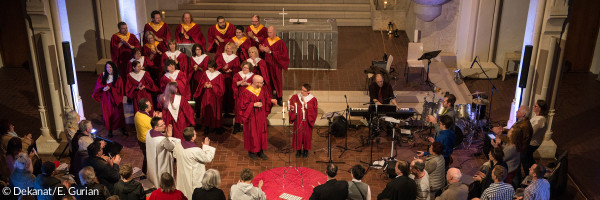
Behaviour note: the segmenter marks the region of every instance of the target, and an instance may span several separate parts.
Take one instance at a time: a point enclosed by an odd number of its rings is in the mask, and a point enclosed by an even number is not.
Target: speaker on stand
[[[527,87],[528,74],[529,72],[530,64],[532,53],[533,46],[531,45],[526,45],[525,48],[522,62],[522,67],[520,71],[518,87],[521,88],[520,91],[520,97],[522,98],[523,93],[523,89]],[[519,108],[521,105],[521,99],[519,99]]]

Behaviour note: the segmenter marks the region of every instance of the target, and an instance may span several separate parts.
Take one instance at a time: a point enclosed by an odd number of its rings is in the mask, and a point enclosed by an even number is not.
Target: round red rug
[[[309,168],[301,167],[295,167],[291,168],[285,167],[280,167],[265,171],[259,174],[254,178],[253,183],[254,186],[258,186],[259,181],[263,180],[264,184],[262,188],[268,199],[280,199],[279,197],[284,193],[294,195],[302,198],[308,200],[313,191],[313,187],[326,182],[326,175],[318,171]],[[287,168],[287,172],[285,175],[285,182],[283,181],[284,173]],[[303,175],[301,180],[300,172]]]

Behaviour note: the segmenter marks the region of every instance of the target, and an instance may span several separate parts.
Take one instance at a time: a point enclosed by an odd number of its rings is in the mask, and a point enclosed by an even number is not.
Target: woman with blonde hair
[[[178,93],[178,88],[176,82],[169,82],[166,87],[163,94],[159,96],[159,104],[162,108],[163,120],[166,126],[173,125],[173,136],[179,139],[183,139],[183,130],[187,127],[195,125],[194,114],[193,110],[189,104],[187,99]]]
[[[234,99],[232,87],[232,78],[234,74],[240,72],[240,61],[235,53],[237,50],[237,45],[232,42],[228,42],[225,47],[225,52],[215,55],[215,60],[217,65],[217,69],[222,73],[224,80],[224,85],[225,91],[223,97],[223,113],[232,113],[234,106]]]

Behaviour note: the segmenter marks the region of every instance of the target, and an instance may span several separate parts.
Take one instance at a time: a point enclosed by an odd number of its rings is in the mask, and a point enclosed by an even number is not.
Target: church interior
[[[437,132],[427,118],[429,114],[443,116],[445,94],[453,94],[457,117],[453,121],[454,133],[460,132],[448,166],[462,171],[461,182],[468,185],[474,182],[474,176],[489,159],[485,149],[490,141],[488,134],[497,126],[508,128],[518,123],[520,108],[527,108],[531,117],[537,116],[538,100],[543,100],[547,110],[543,138],[532,155],[536,163],[546,165],[551,199],[600,199],[600,194],[595,185],[600,179],[600,115],[600,88],[600,1],[590,0],[243,0],[12,0],[0,7],[0,55],[0,119],[9,122],[18,136],[32,141],[37,159],[69,165],[73,154],[67,130],[68,112],[76,111],[81,120],[89,120],[99,137],[120,145],[121,164],[131,164],[135,178],[150,192],[160,187],[148,181],[141,171],[146,161],[136,132],[135,117],[139,103],[121,94],[123,128],[108,130],[106,111],[95,96],[109,60],[122,67],[114,58],[114,35],[119,33],[122,21],[126,23],[127,37],[135,37],[143,48],[156,10],[169,34],[178,39],[177,46],[192,63],[192,44],[178,41],[188,36],[179,28],[188,14],[208,44],[207,57],[214,61],[226,50],[209,51],[215,41],[210,41],[211,30],[219,30],[220,16],[230,25],[240,25],[249,30],[243,37],[252,38],[252,24],[257,22],[285,44],[288,62],[279,73],[279,86],[264,87],[271,91],[272,104],[265,118],[267,136],[264,152],[268,159],[254,159],[246,147],[247,131],[236,132],[238,112],[218,112],[220,127],[210,133],[197,112],[194,118],[195,144],[202,147],[207,136],[216,150],[211,161],[201,165],[220,172],[220,188],[229,199],[232,186],[239,182],[242,170],[248,168],[254,172],[253,186],[261,185],[267,199],[309,199],[315,186],[325,183],[329,163],[337,163],[337,180],[351,181],[353,165],[361,165],[367,170],[362,180],[370,186],[371,198],[378,198],[392,179],[388,167],[397,160],[411,161],[422,151],[430,151],[428,138]],[[294,111],[287,100],[303,93],[306,88],[318,101],[308,153],[299,156],[291,145],[296,126],[290,121]],[[380,98],[369,90],[378,84],[377,73],[392,89],[393,115],[371,119],[374,106],[368,103]],[[266,50],[256,44],[264,61],[280,58]],[[199,96],[186,101],[196,112],[203,104]],[[518,172],[527,175],[531,169],[518,166]],[[154,99],[165,90],[164,84],[161,91],[151,94]],[[167,68],[153,61],[159,71]],[[2,177],[0,184],[10,181]],[[265,75],[264,84],[270,84]]]

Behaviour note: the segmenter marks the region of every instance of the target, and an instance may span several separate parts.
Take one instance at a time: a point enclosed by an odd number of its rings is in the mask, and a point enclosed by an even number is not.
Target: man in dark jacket
[[[325,183],[315,187],[311,196],[309,199],[312,200],[345,200],[348,195],[348,183],[345,181],[337,181],[335,178],[338,169],[336,165],[332,163],[327,165],[326,175],[327,174],[328,181]]]
[[[99,183],[107,187],[110,192],[113,193],[113,188],[115,183],[117,183],[120,179],[119,168],[119,164],[122,158],[118,154],[110,157],[108,156],[104,156],[101,144],[97,140],[91,144],[87,148],[89,156],[84,162],[84,167],[89,166],[93,167]]]
[[[122,178],[121,180],[114,185],[114,195],[118,195],[120,199],[141,200],[145,199],[144,191],[141,183],[132,180],[133,178],[133,172],[132,168],[130,164],[126,164],[121,167],[119,172]]]
[[[417,186],[414,180],[413,180],[408,177],[409,173],[409,163],[406,161],[398,161],[396,164],[395,170],[397,174],[397,177],[387,184],[385,188],[377,197],[378,200],[382,200],[386,199],[393,200],[412,200],[416,199],[417,193]]]
[[[50,189],[57,190],[55,196],[49,195],[37,195],[37,200],[42,200],[49,199],[47,200],[55,199],[55,197],[61,197],[59,194],[68,194],[67,188],[63,185],[61,180],[55,177],[54,178],[55,172],[55,164],[51,162],[47,161],[42,164],[42,173],[38,175],[34,183],[34,188],[37,190]]]

